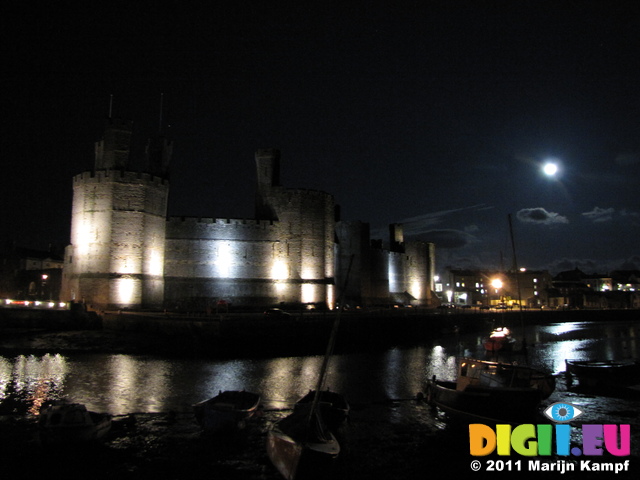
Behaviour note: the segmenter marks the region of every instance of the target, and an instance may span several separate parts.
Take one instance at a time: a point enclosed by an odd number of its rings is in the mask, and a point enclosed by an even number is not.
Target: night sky
[[[2,126],[0,136],[2,161],[1,236],[24,246],[65,245],[69,241],[73,175],[93,168],[94,142],[100,139],[113,95],[112,115],[135,121],[135,151],[141,151],[147,138],[162,129],[174,142],[169,215],[252,218],[255,149],[274,147],[282,151],[282,182],[285,186],[324,190],[334,195],[344,219],[370,222],[374,238],[387,239],[387,224],[403,222],[406,236],[435,242],[438,267],[495,268],[512,266],[508,216],[512,217],[519,266],[558,271],[579,268],[589,273],[640,267],[640,8],[629,1],[373,1],[273,2],[265,1],[195,2],[185,1],[76,2],[51,2],[41,9],[27,9],[22,2],[6,2],[0,8]],[[553,178],[542,174],[541,165],[554,158],[560,169]]]

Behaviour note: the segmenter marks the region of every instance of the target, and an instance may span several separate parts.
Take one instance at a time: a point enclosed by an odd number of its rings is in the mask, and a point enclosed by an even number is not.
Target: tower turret
[[[150,173],[164,178],[168,177],[169,168],[173,147],[173,143],[169,140],[161,136],[154,139],[149,139],[145,150],[146,164],[146,170]]]
[[[271,199],[273,187],[280,186],[280,151],[276,149],[258,149],[255,155],[256,164],[257,182],[255,209],[255,214],[258,219],[276,220],[277,218],[272,203]]]
[[[105,131],[102,140],[95,143],[95,170],[126,169],[130,158],[132,132],[133,130],[133,122],[128,120],[108,118],[106,122]]]

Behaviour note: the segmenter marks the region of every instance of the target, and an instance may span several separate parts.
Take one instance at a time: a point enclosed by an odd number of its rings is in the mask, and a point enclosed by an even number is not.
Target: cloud
[[[600,223],[610,221],[613,219],[613,215],[615,212],[614,208],[608,208],[604,209],[596,206],[592,211],[582,213],[582,217],[583,216],[589,219],[595,223]]]
[[[577,268],[587,274],[608,274],[615,270],[640,270],[640,255],[634,255],[630,257],[606,260],[601,260],[582,258],[561,258],[553,261],[546,265],[540,265],[539,268],[546,270],[555,275],[563,271],[569,271]]]
[[[479,211],[488,210],[494,208],[485,204],[478,204],[470,206],[453,209],[443,210],[429,213],[404,219],[399,223],[403,223],[404,233],[407,235],[416,235],[430,232],[432,227],[443,222],[444,218],[459,213],[469,211]]]
[[[431,242],[435,244],[437,249],[439,248],[448,249],[455,249],[462,248],[474,243],[478,243],[478,239],[474,236],[468,233],[458,230],[450,229],[443,229],[439,230],[433,230],[420,234],[420,240]]]
[[[516,217],[522,222],[540,224],[548,225],[557,224],[563,224],[570,223],[566,217],[554,212],[549,212],[545,209],[541,207],[525,209],[523,209],[517,212]]]
[[[640,225],[640,213],[632,211],[630,211],[626,209],[623,209],[619,212],[621,216],[622,217],[627,220],[633,225]]]

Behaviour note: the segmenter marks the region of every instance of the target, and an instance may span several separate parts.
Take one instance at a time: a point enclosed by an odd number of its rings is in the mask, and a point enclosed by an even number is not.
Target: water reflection
[[[195,403],[214,395],[220,390],[249,390],[261,393],[266,408],[287,408],[310,389],[315,388],[322,362],[322,356],[227,360],[173,359],[125,355],[92,355],[64,356],[52,354],[39,356],[0,357],[0,404],[3,412],[26,410],[36,411],[45,400],[63,398],[86,404],[90,409],[115,414],[138,412],[187,411]],[[386,351],[336,355],[329,361],[326,384],[330,389],[344,393],[353,404],[412,398],[423,389],[425,380],[434,375],[442,379],[455,379],[458,359],[461,355],[487,359],[479,334],[446,337],[430,344],[406,348],[393,348]],[[566,358],[583,359],[640,357],[637,323],[609,323],[593,324],[577,323],[555,324],[527,328],[529,348],[527,358],[513,356],[504,359],[520,361],[556,373],[564,371]],[[521,334],[516,327],[514,334],[519,339]]]
[[[67,366],[65,358],[59,354],[53,355],[47,354],[41,357],[31,356],[18,356],[13,361],[0,357],[0,412],[5,413],[27,413],[37,414],[42,404],[47,400],[59,398],[64,388],[64,382],[67,371]]]

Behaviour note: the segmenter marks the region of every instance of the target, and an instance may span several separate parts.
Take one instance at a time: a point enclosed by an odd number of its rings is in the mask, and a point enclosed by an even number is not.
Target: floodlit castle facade
[[[129,170],[132,123],[109,119],[103,139],[97,142],[94,169],[73,177],[73,201],[71,225],[71,244],[66,248],[61,298],[83,302],[102,308],[159,309],[207,309],[220,303],[249,307],[310,305],[333,308],[343,286],[345,303],[361,305],[385,305],[398,302],[424,306],[432,301],[434,245],[424,242],[404,242],[401,225],[392,225],[390,247],[383,250],[382,243],[370,242],[368,223],[338,221],[333,195],[320,191],[286,188],[279,183],[280,153],[272,149],[258,150],[255,155],[257,179],[254,219],[167,217],[169,186],[168,173],[172,144],[163,138],[147,144],[144,173]]]

